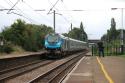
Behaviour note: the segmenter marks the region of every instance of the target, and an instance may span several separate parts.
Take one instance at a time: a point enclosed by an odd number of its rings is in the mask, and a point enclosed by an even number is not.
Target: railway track
[[[57,83],[61,82],[68,72],[71,71],[71,70],[74,66],[78,60],[84,56],[83,53],[78,53],[77,55],[75,54],[73,55],[59,60],[53,61],[50,63],[35,69],[29,72],[27,72],[23,74],[11,79],[7,79],[0,82],[9,83]]]
[[[5,80],[13,78],[22,74],[28,72],[32,70],[40,67],[51,63],[52,62],[54,61],[51,60],[38,60],[31,63],[29,63],[22,65],[18,66],[4,70],[0,71],[0,82],[4,82]]]
[[[28,82],[29,83],[58,83],[62,81],[63,79],[61,78],[64,78],[66,74],[70,71],[71,71],[71,70],[74,66],[76,63],[82,56],[78,57],[74,57],[70,60],[60,65],[49,71],[46,71],[48,72],[44,74],[40,76],[39,76]]]

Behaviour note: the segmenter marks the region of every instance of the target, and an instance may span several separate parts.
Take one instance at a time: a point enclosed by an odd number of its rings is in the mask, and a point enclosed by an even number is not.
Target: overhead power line
[[[44,17],[47,21],[51,21],[49,19],[42,15],[43,14],[38,13],[38,11],[47,11],[44,9],[35,9],[25,1],[23,1],[29,8],[37,14],[39,14],[39,15],[42,19]]]
[[[53,6],[53,3],[49,0],[48,1],[51,6]],[[55,7],[53,8],[57,11],[59,10]]]
[[[6,11],[10,10],[14,10],[16,9],[12,9],[2,8],[4,9],[0,9],[0,11]]]
[[[27,15],[22,10],[15,6],[17,5],[20,0],[17,0],[17,2],[15,4],[11,0],[9,0],[11,2],[9,3],[8,1],[5,0],[9,5],[12,6],[10,9],[14,8],[14,7],[18,9],[15,9],[18,12],[18,11],[21,12],[23,14],[12,12],[12,10],[10,10],[7,12],[7,14],[11,14],[12,13],[12,14],[15,14],[24,18],[26,19],[32,23],[33,22],[39,23],[37,21],[33,20],[32,18],[28,17],[29,15]],[[23,0],[21,0],[23,2]],[[10,3],[12,3],[10,4]],[[11,5],[12,4],[12,5]],[[12,5],[13,5],[13,6]]]
[[[10,13],[11,9],[12,9],[17,5],[20,0],[17,0],[17,1],[10,9],[7,13],[8,15]]]
[[[53,9],[59,1],[60,0],[57,0],[55,4],[52,6],[47,14],[51,13],[49,12],[53,10]],[[63,0],[61,0],[61,1],[62,1]]]

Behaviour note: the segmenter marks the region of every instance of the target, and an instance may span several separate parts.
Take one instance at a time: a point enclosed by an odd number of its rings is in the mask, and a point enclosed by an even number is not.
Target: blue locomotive
[[[67,37],[64,36],[56,33],[53,33],[46,35],[45,40],[45,46],[44,44],[46,51],[47,49],[48,54],[49,53],[55,54],[56,53],[62,56],[66,54],[67,53],[75,52],[78,51],[83,50],[88,48],[87,42],[85,42],[77,40]]]

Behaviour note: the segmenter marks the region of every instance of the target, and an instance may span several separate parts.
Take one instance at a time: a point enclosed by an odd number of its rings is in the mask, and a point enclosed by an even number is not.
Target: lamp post
[[[122,35],[120,35],[121,41],[121,54],[125,53],[124,52],[124,38],[123,25],[123,9],[125,8],[110,8],[113,10],[121,9],[121,30],[120,34]]]

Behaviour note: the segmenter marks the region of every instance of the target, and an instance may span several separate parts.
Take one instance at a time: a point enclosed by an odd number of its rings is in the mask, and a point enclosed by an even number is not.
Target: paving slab
[[[98,57],[98,58],[100,62],[100,63],[98,61],[96,56],[88,56],[83,58],[76,64],[76,65],[73,70],[69,73],[62,83],[125,83],[125,58],[116,56],[110,56],[102,57]],[[103,65],[103,69],[101,66],[102,65]],[[112,81],[112,82],[110,81],[111,79]],[[106,75],[107,73],[107,77]],[[101,65],[100,64],[101,63]]]
[[[105,68],[107,71],[109,75],[112,79],[114,82],[115,83],[125,83],[125,58],[124,57],[114,56],[110,56],[102,58],[101,59],[102,63],[104,64]]]

